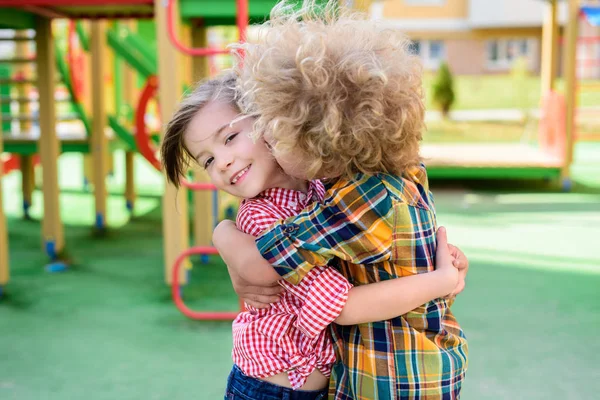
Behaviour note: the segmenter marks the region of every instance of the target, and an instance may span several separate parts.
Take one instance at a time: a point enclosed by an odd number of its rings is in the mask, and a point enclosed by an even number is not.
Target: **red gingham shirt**
[[[339,316],[346,302],[351,285],[338,271],[330,267],[320,266],[312,269],[297,286],[283,280],[279,281],[284,290],[280,301],[271,305],[270,309],[259,309],[246,305],[247,311],[240,313],[233,323],[233,361],[246,375],[258,378],[262,378],[286,371],[293,389],[299,389],[316,367],[326,376],[330,375],[335,356],[327,326]],[[323,200],[325,189],[320,181],[311,181],[306,194],[295,190],[276,188],[268,189],[254,198],[242,201],[237,216],[237,227],[246,233],[256,236],[277,221],[297,214],[312,202]]]

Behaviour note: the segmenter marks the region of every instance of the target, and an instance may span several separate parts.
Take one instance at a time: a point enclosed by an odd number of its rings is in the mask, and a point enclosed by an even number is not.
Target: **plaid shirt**
[[[330,375],[332,366],[336,358],[327,326],[339,316],[346,302],[351,284],[335,269],[322,266],[311,269],[299,285],[294,285],[282,280],[280,284],[285,288],[279,302],[272,304],[269,309],[259,309],[246,305],[247,311],[239,314],[233,322],[233,344],[232,357],[235,364],[248,376],[262,378],[286,371],[293,388],[298,389],[305,383],[308,376],[317,368],[326,376]],[[245,200],[241,203],[236,222],[239,229],[254,236],[258,235],[278,220],[296,215],[311,203],[322,200],[325,192],[323,184],[319,181],[309,182],[307,194],[293,190],[278,188],[267,189],[255,198]]]
[[[317,265],[331,264],[355,286],[432,271],[434,267],[436,219],[425,168],[419,167],[408,172],[402,177],[380,174],[374,176],[358,175],[352,180],[341,179],[329,186],[323,204],[314,204],[298,215],[281,222],[257,239],[257,245],[262,255],[274,265],[278,273],[291,283],[298,283]],[[404,315],[387,321],[351,326],[330,325],[338,362],[333,367],[330,384],[330,398],[338,400],[358,400],[413,399],[417,400],[458,399],[467,364],[467,344],[463,332],[450,310],[451,301],[436,299]]]

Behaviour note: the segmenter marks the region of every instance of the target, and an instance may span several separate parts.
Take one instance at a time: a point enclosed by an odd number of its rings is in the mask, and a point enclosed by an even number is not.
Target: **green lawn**
[[[508,75],[485,76],[454,76],[455,82],[456,103],[453,109],[457,110],[474,109],[532,108],[539,106],[540,96],[540,79],[536,76],[528,77],[524,79],[516,79]],[[586,92],[580,94],[579,106],[600,106],[600,91],[594,93]],[[427,109],[435,109],[431,102],[431,87],[435,76],[427,73],[423,82],[426,88],[426,102]],[[564,91],[564,80],[558,80],[557,90]]]
[[[12,278],[0,303],[0,400],[58,400],[221,399],[231,362],[231,323],[191,321],[178,312],[171,300],[169,289],[163,282],[163,249],[161,204],[162,178],[138,158],[137,181],[141,193],[135,218],[128,220],[122,195],[109,196],[109,234],[101,238],[92,236],[94,196],[76,189],[81,185],[81,160],[75,154],[61,156],[61,207],[68,247],[75,263],[67,273],[51,274],[44,270],[45,258],[40,249],[41,192],[36,191],[31,222],[20,219],[20,176],[15,172],[4,178],[4,205],[7,214]],[[469,368],[461,399],[470,400],[597,399],[599,341],[594,338],[600,327],[600,258],[596,250],[600,212],[600,144],[578,145],[573,172],[576,183],[573,193],[559,193],[524,182],[432,182],[439,222],[447,227],[451,241],[461,246],[471,259],[467,290],[456,300],[453,310],[469,339]],[[195,258],[190,283],[184,289],[184,300],[193,309],[233,310],[237,305],[224,264],[215,256],[204,266]],[[116,154],[115,176],[109,179],[112,194],[123,189],[123,154]]]

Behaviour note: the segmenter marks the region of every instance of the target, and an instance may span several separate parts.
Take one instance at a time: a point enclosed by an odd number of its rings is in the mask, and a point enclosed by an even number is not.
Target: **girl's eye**
[[[211,165],[213,161],[213,157],[209,157],[204,163],[203,165],[204,169],[206,169]]]
[[[230,135],[226,138],[225,143],[226,144],[233,140],[238,134],[239,133],[235,133]]]

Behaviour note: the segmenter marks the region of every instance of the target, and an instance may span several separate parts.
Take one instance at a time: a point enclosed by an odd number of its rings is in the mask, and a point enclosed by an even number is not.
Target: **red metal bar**
[[[171,291],[173,300],[178,309],[186,316],[192,319],[201,320],[216,320],[220,321],[225,320],[231,320],[235,319],[239,312],[203,312],[195,311],[186,306],[181,297],[181,293],[180,286],[178,282],[179,276],[179,272],[185,259],[191,255],[199,254],[200,255],[211,255],[218,254],[218,251],[213,247],[191,247],[180,254],[176,260],[172,270],[172,286]],[[240,307],[244,304],[240,302]]]
[[[583,43],[584,44],[594,44],[600,42],[600,36],[587,36],[583,37],[579,37],[577,40],[578,45],[579,44]],[[560,36],[559,41],[562,44],[564,44],[565,38]]]
[[[161,170],[161,163],[156,157],[155,151],[150,146],[149,134],[146,127],[145,120],[145,115],[148,104],[151,98],[153,98],[158,87],[158,80],[156,76],[149,76],[141,93],[136,110],[135,117],[136,126],[135,139],[136,144],[140,153],[153,167],[159,171]]]
[[[0,168],[4,168],[3,173],[7,174],[15,170],[20,169],[20,156],[12,154],[4,162],[0,161]],[[39,155],[35,154],[33,157],[34,166],[39,164],[40,160]]]
[[[577,65],[587,67],[600,66],[600,59],[578,59],[577,61]]]
[[[20,168],[20,158],[16,155],[10,155],[8,159],[4,161],[0,161],[0,167],[3,168],[3,174],[7,174],[15,170]]]
[[[68,31],[67,38],[68,42],[67,49],[67,58],[69,66],[69,73],[74,94],[74,101],[80,103],[82,102],[85,91],[84,84],[85,86],[85,57],[82,46],[79,41],[78,35],[76,31],[76,21],[70,20],[68,27]]]
[[[190,48],[181,43],[178,38],[174,28],[174,19],[179,17],[174,15],[174,0],[167,0],[167,34],[172,44],[179,50],[186,54],[194,56],[208,56],[220,54],[228,54],[230,51],[226,49],[196,48]],[[236,0],[237,13],[236,16],[236,21],[238,29],[238,37],[240,41],[245,39],[246,31],[248,23],[248,0]]]

